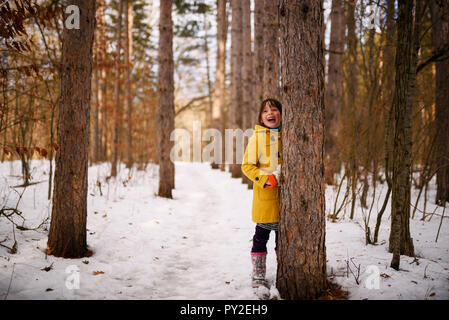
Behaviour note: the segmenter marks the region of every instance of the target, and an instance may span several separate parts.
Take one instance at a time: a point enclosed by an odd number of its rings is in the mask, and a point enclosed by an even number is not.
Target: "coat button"
[[[260,178],[256,177],[255,180],[258,181],[259,179]]]
[[[273,136],[271,136],[271,141],[275,141],[275,137]]]

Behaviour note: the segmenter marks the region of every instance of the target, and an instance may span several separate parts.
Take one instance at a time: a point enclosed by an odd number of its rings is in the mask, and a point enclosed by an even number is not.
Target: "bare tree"
[[[117,26],[117,33],[116,31],[117,39],[116,49],[115,66],[116,74],[114,92],[115,99],[114,114],[114,127],[112,131],[112,153],[111,176],[114,177],[117,175],[118,158],[119,138],[119,130],[121,123],[121,107],[120,103],[121,81],[120,77],[121,73],[120,69],[121,65],[120,61],[122,44],[122,28],[123,2],[124,0],[119,0],[119,6]]]
[[[158,91],[157,114],[157,122],[159,177],[159,188],[158,195],[167,198],[172,198],[172,190],[175,186],[174,176],[175,172],[174,164],[170,158],[170,152],[173,146],[173,141],[169,141],[171,133],[174,129],[174,72],[173,49],[173,43],[172,0],[161,1],[160,8],[159,33],[158,64]]]
[[[325,130],[326,136],[325,145],[326,171],[326,179],[329,184],[333,184],[333,174],[340,169],[336,163],[335,146],[338,128],[337,123],[339,110],[342,103],[343,77],[343,59],[345,40],[345,23],[344,0],[333,0],[331,14],[331,31],[329,49],[328,72],[327,82],[325,94],[325,108],[326,112],[325,123]]]
[[[448,153],[449,147],[449,56],[446,59],[436,62],[436,76],[435,99],[436,113],[435,118],[437,127],[436,132],[437,146],[437,164],[438,168],[437,175],[437,188],[436,203],[444,206],[446,201],[449,201],[449,157]],[[449,4],[447,0],[432,0],[431,8],[432,16],[432,35],[435,51],[441,51],[445,46],[449,51]]]
[[[264,14],[263,18],[264,26],[264,65],[263,92],[264,98],[274,98],[280,100],[279,82],[280,78],[279,41],[278,5],[278,1],[264,0]]]
[[[282,160],[278,260],[277,286],[283,299],[315,299],[326,287],[325,214],[324,181],[324,86],[323,20],[322,1],[306,0],[299,2],[292,0],[281,0],[279,9],[281,38],[280,42],[284,100],[286,104],[283,116],[282,146]]]
[[[56,256],[71,258],[78,258],[87,254],[86,230],[87,208],[87,187],[89,139],[89,108],[91,92],[92,60],[92,52],[95,24],[95,1],[72,0],[72,3],[80,8],[80,29],[70,29],[64,28],[63,35],[62,58],[58,128],[58,136],[59,150],[56,156],[55,180],[53,196],[53,203],[47,253]]]
[[[131,77],[132,73],[132,66],[133,44],[133,1],[126,1],[125,24],[124,22],[125,28],[125,87],[126,91],[125,98],[125,109],[127,113],[127,142],[128,146],[127,151],[127,162],[126,167],[131,168],[134,162],[133,157],[133,140],[132,133],[133,129],[132,125],[133,121],[132,114],[133,116],[133,108],[132,101],[133,103],[132,81]]]
[[[257,115],[257,110],[264,97],[263,89],[264,71],[264,18],[265,20],[264,11],[264,0],[255,0],[254,17],[254,69],[253,67],[255,84],[254,95],[255,102],[254,105],[254,114]],[[254,125],[257,119],[254,119]]]
[[[242,83],[243,43],[243,39],[242,28],[243,24],[242,17],[242,0],[231,0],[232,15],[231,30],[231,101],[229,113],[229,124],[230,128],[235,129],[242,127]],[[229,165],[232,178],[238,178],[242,176],[241,170],[241,166],[236,163],[236,161]],[[236,141],[233,142],[233,159],[236,155]]]
[[[226,11],[226,0],[217,0],[217,64],[215,78],[214,100],[212,110],[212,119],[213,127],[220,130],[223,138],[224,138],[225,122],[225,114],[226,92],[225,81],[226,59],[226,46],[228,25]],[[222,164],[220,167],[224,172],[224,163],[223,158],[225,144],[223,139],[222,144]],[[214,166],[214,163],[212,167],[218,168],[218,165]]]
[[[393,109],[393,121],[395,125],[393,129],[392,182],[391,225],[389,250],[394,254],[391,263],[392,268],[399,270],[400,259],[400,255],[403,254],[410,256],[414,256],[414,248],[409,228],[410,210],[411,166],[411,148],[412,144],[411,135],[411,106],[408,102],[410,86],[410,81],[412,61],[413,37],[413,15],[414,7],[413,2],[409,1],[398,2],[397,36],[397,45],[395,63],[396,74],[395,79],[395,86],[392,105]]]

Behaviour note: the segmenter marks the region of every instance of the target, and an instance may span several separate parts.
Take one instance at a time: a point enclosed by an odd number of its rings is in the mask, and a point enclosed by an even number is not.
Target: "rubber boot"
[[[260,286],[266,286],[266,278],[265,280],[266,272],[266,253],[262,254],[256,254],[252,253],[251,256],[252,264],[253,268],[252,275],[252,288],[256,288]]]

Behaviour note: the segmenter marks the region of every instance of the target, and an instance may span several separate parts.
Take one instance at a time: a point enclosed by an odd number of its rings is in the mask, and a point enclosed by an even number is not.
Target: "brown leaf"
[[[105,274],[104,273],[103,271],[93,271],[93,275]]]

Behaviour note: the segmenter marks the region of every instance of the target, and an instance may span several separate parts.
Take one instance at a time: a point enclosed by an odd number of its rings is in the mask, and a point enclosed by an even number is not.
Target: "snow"
[[[0,275],[0,299],[159,299],[250,300],[259,299],[251,287],[250,276],[251,271],[250,248],[255,225],[251,220],[252,191],[238,179],[232,179],[229,173],[211,169],[209,164],[176,162],[174,199],[157,198],[158,178],[158,166],[149,164],[144,171],[130,171],[122,166],[116,179],[105,180],[110,170],[109,164],[89,166],[88,216],[87,221],[89,247],[93,252],[92,256],[79,259],[65,259],[44,255],[50,219],[41,228],[26,231],[17,229],[4,217],[0,217]],[[365,245],[361,208],[357,206],[354,222],[346,214],[340,214],[343,218],[334,223],[326,221],[327,270],[330,277],[349,292],[349,299],[449,299],[449,236],[448,219],[444,219],[437,243],[435,239],[443,208],[438,208],[430,221],[420,221],[421,213],[417,212],[410,225],[417,259],[401,256],[401,271],[396,271],[389,267],[392,255],[388,253],[389,205],[384,215],[379,237],[379,245]],[[32,182],[41,182],[26,188],[18,207],[25,219],[24,227],[35,228],[51,215],[51,203],[48,199],[48,161],[31,161]],[[0,163],[0,197],[3,206],[15,207],[23,188],[10,188],[22,183],[20,161]],[[276,264],[273,232],[268,244],[267,277],[271,284],[270,298],[280,298],[275,286]],[[375,215],[382,204],[384,189],[379,185],[369,227],[374,229]],[[331,186],[326,188],[326,212],[331,212],[337,190]],[[433,212],[436,207],[432,202],[435,189],[430,189],[426,212]],[[11,254],[5,246],[12,248],[15,238],[17,242],[17,253]],[[13,220],[20,225],[22,221],[17,215]],[[423,209],[422,199],[417,208]],[[414,189],[413,200],[418,195]],[[360,274],[356,282],[358,267]]]

